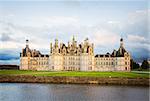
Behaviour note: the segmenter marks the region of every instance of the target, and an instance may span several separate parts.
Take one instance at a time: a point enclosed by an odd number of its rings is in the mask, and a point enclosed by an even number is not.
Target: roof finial
[[[123,42],[123,34],[119,35],[121,36],[120,41],[121,42]]]
[[[122,38],[119,40],[123,42],[123,38]]]

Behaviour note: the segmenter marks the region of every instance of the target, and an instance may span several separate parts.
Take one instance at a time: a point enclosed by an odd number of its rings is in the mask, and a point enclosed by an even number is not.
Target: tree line
[[[137,70],[150,69],[150,63],[149,65],[148,60],[143,60],[142,64],[141,65],[133,60],[132,58],[130,63],[132,63],[130,65],[132,70],[137,69]]]

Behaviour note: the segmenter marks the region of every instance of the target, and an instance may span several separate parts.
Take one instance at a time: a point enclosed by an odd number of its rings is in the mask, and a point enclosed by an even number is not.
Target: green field
[[[149,73],[135,72],[85,72],[71,71],[67,71],[69,72],[65,71],[56,72],[44,71],[32,71],[16,70],[0,70],[0,75],[25,75],[40,76],[79,76],[94,77],[125,77],[138,78],[136,77],[145,78],[149,78]]]

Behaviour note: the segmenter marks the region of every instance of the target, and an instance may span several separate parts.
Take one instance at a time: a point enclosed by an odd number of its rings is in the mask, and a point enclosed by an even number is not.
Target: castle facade
[[[131,70],[130,65],[130,56],[129,52],[126,51],[123,44],[123,40],[121,37],[120,42],[120,46],[118,50],[114,50],[110,55],[110,53],[104,54],[100,54],[94,55],[94,44],[89,42],[88,38],[85,39],[81,44],[77,44],[77,42],[73,36],[73,40],[66,45],[63,43],[59,43],[57,39],[55,39],[55,43],[54,44],[50,43],[50,51],[49,55],[45,55],[34,49],[35,50],[31,50],[29,47],[28,40],[26,40],[26,46],[22,51],[20,54],[20,69],[23,70],[37,70],[60,71],[129,71]]]

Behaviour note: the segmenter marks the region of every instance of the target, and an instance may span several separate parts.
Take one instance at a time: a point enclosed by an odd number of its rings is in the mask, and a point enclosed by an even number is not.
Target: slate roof
[[[99,54],[95,55],[95,57],[111,57],[111,55],[107,54]]]
[[[43,56],[48,57],[50,56],[47,54],[41,54],[40,51],[32,50],[28,47],[26,47],[23,49],[23,53],[21,53],[20,54],[21,57],[21,54],[23,54],[23,57],[27,56],[27,53],[30,52],[32,58],[33,57],[45,57]],[[31,54],[33,53],[31,52],[37,52],[35,53]],[[33,54],[34,54],[34,55],[33,56]]]
[[[23,49],[23,56],[27,56],[27,54],[25,53],[30,52],[31,54],[31,51],[29,47],[27,47]]]
[[[127,52],[124,47],[120,47],[117,52],[115,49],[112,53],[113,54],[108,53],[104,54],[98,54],[94,56],[97,57],[124,57],[124,53]]]
[[[124,57],[124,53],[127,52],[124,48],[125,47],[120,47],[117,52],[116,55],[116,57]]]

